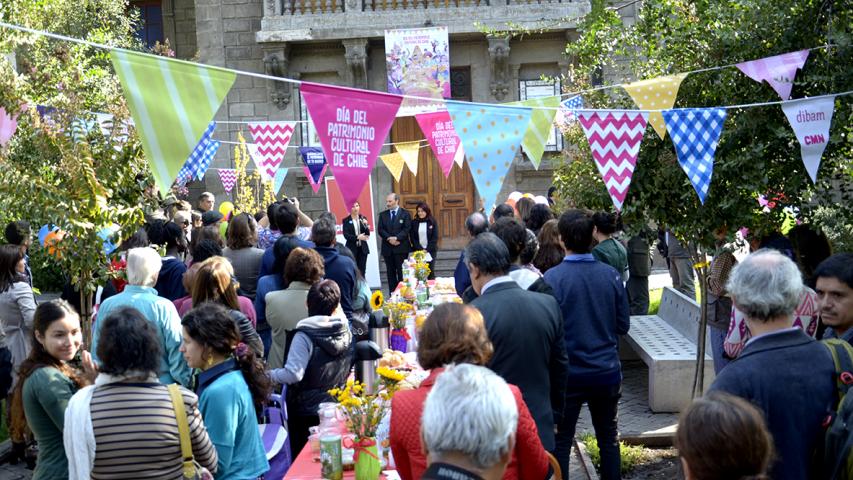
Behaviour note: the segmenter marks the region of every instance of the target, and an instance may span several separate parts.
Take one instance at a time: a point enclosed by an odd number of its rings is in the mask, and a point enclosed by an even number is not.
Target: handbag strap
[[[195,476],[195,468],[189,433],[188,420],[186,414],[183,397],[177,384],[169,384],[168,389],[175,412],[178,426],[183,463],[184,477],[191,478]]]

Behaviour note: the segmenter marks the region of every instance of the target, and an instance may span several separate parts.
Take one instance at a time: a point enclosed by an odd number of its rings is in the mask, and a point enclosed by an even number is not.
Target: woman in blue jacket
[[[189,366],[201,370],[196,380],[196,392],[199,398],[199,408],[204,419],[209,419],[207,426],[209,435],[216,448],[219,459],[216,480],[253,480],[267,472],[269,467],[258,428],[258,415],[270,393],[271,385],[252,349],[240,341],[240,334],[227,309],[221,305],[207,302],[193,309],[183,319],[183,340],[181,351]]]

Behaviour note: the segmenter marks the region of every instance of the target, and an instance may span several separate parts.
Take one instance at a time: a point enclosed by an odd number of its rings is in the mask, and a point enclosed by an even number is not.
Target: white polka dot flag
[[[578,111],[576,116],[589,142],[594,160],[617,211],[621,211],[635,168],[640,147],[646,127],[648,114],[644,112],[632,112]]]
[[[236,183],[237,177],[237,171],[234,169],[219,169],[218,171],[220,179],[223,185],[224,189],[227,194],[230,194],[233,188]]]
[[[531,108],[526,108],[495,105],[481,105],[465,102],[447,101],[446,105],[455,129],[461,140],[472,176],[480,196],[484,201],[485,211],[490,212],[526,132],[531,116]]]
[[[640,81],[622,86],[631,96],[640,109],[655,110],[662,110],[671,109],[674,104],[681,82],[688,76],[687,72],[675,75],[659,77]],[[650,112],[648,120],[662,140],[665,137],[667,130],[661,112]]]
[[[679,163],[699,196],[700,202],[704,204],[711,183],[715,153],[726,116],[726,108],[707,108],[703,109],[674,109],[661,112],[675,147]]]

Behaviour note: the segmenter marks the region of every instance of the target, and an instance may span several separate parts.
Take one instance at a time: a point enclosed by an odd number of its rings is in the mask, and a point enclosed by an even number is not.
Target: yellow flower
[[[402,381],[406,377],[404,373],[398,371],[387,367],[379,367],[375,370],[380,376],[388,380],[396,382]]]
[[[377,310],[381,309],[384,303],[384,297],[381,290],[377,290],[372,294],[370,302],[373,310]]]

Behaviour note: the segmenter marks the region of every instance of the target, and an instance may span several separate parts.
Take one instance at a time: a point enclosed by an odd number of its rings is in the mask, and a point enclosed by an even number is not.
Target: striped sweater
[[[182,479],[182,465],[179,435],[174,409],[166,385],[158,383],[114,383],[97,387],[90,403],[92,423],[96,444],[94,464],[91,475],[93,480],[126,478]],[[209,438],[198,408],[198,400],[195,394],[181,387],[188,421],[194,458],[200,465],[212,471],[217,467],[217,453]]]

